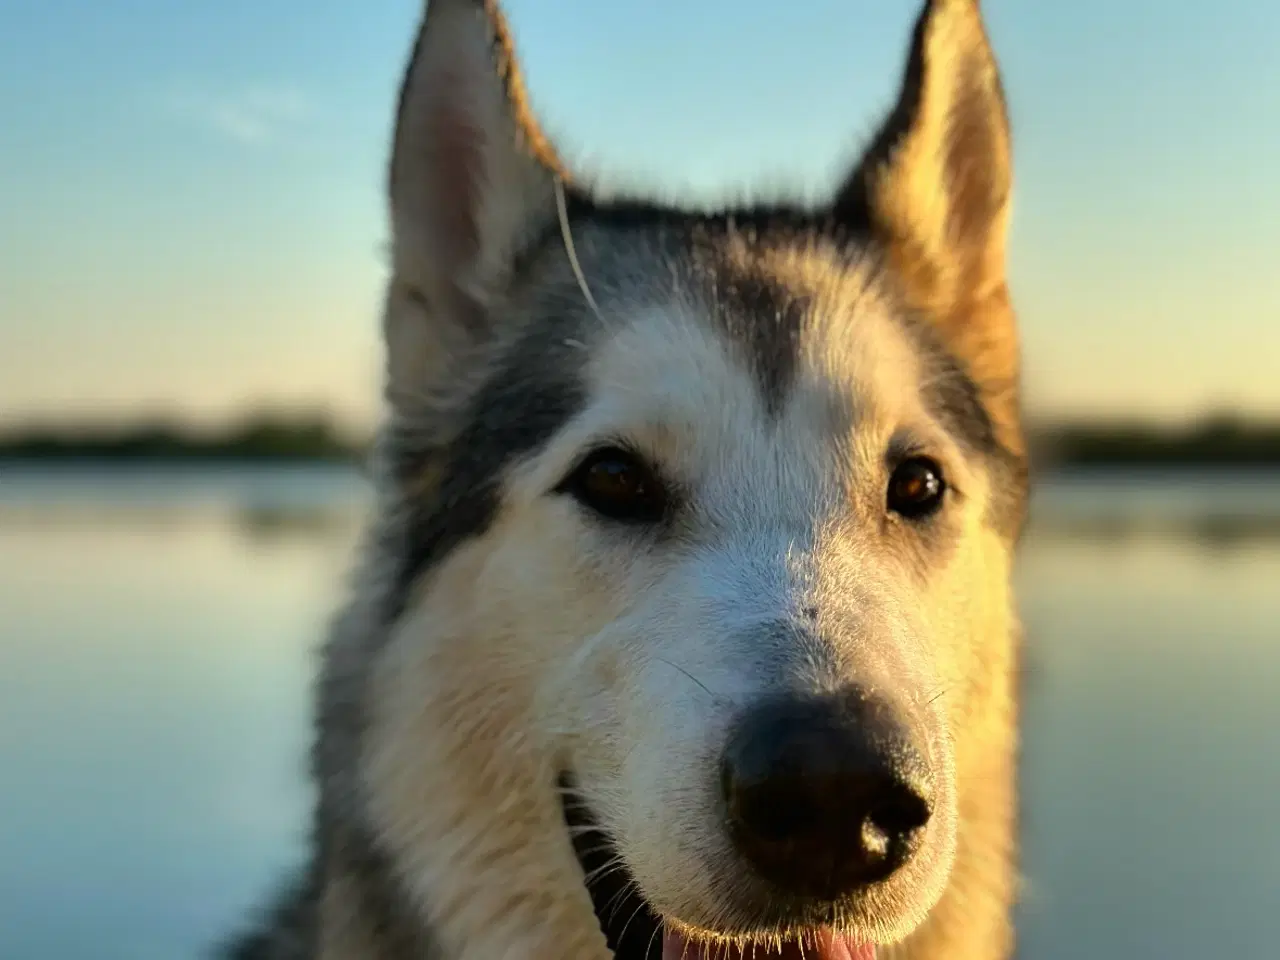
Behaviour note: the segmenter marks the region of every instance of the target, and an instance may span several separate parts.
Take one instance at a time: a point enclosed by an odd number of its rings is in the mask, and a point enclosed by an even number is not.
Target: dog
[[[312,766],[318,793],[309,863],[273,908],[221,955],[239,960],[657,960],[764,957],[996,960],[1012,953],[1016,867],[1019,627],[1011,581],[1029,486],[1019,395],[1019,346],[1004,262],[1012,188],[1010,129],[1003,88],[976,0],[927,0],[914,27],[899,97],[860,159],[823,204],[774,203],[707,212],[656,200],[603,196],[570,173],[532,115],[507,27],[493,0],[430,0],[400,93],[389,174],[392,261],[384,308],[386,418],[371,456],[378,500],[352,590],[323,650]]]

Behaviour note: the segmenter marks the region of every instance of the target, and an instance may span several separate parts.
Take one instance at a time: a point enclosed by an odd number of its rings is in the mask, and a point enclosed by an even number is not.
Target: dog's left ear
[[[977,382],[1003,440],[1015,449],[1020,447],[1017,334],[1006,282],[1006,246],[1012,182],[1010,132],[1001,80],[976,0],[928,0],[916,24],[899,100],[852,176],[838,193],[832,211],[838,221],[869,227],[884,247],[912,305],[934,319],[943,340]]]
[[[509,32],[496,0],[429,0],[401,91],[389,174],[393,274],[384,321],[388,366],[388,396],[393,406],[420,422],[425,416],[446,417],[471,387],[488,349],[502,336],[507,319],[498,308],[517,257],[530,241],[555,221],[555,179],[564,175],[558,158],[531,113]]]

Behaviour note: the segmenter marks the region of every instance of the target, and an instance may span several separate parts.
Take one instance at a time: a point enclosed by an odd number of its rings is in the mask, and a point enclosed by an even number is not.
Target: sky
[[[395,92],[421,8],[419,0],[226,0],[214,4],[145,0],[8,0],[0,5],[0,423],[52,417],[132,417],[156,412],[214,421],[258,404],[323,406],[361,427],[379,410],[378,309],[385,272],[384,168]],[[1280,413],[1280,89],[1280,5],[1271,0],[1076,0],[1072,3],[985,0],[984,14],[1003,69],[1014,123],[1016,188],[1010,276],[1022,323],[1028,410],[1032,415],[1182,418],[1224,408]],[[915,0],[555,0],[506,0],[535,110],[566,156],[611,183],[699,198],[829,189],[892,100],[916,8]]]

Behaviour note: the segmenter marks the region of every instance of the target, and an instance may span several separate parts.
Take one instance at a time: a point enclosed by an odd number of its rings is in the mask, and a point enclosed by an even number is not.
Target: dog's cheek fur
[[[956,850],[946,890],[924,924],[899,948],[886,952],[887,958],[945,955],[962,959],[1005,955],[1012,946],[1012,930],[1004,907],[1016,894],[1016,802],[1015,798],[1018,713],[1015,679],[1018,627],[1010,581],[1011,556],[1006,536],[985,523],[976,510],[965,514],[966,530],[950,563],[935,571],[921,605],[932,623],[939,679],[937,690],[930,694],[954,750],[956,805]]]
[[[548,700],[539,683],[554,675],[552,664],[574,657],[574,644],[616,612],[602,608],[609,592],[582,588],[581,554],[545,510],[500,517],[484,536],[459,548],[422,584],[377,661],[366,694],[367,725],[362,773],[363,802],[384,849],[397,851],[396,871],[429,922],[446,955],[560,960],[564,956],[605,959],[610,957],[564,827],[556,783],[558,752],[554,724],[539,711]]]

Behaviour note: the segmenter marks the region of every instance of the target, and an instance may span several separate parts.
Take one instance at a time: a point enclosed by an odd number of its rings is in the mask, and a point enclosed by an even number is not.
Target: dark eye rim
[[[608,522],[632,526],[647,526],[659,523],[669,515],[673,499],[670,486],[650,460],[626,443],[611,441],[595,445],[579,458],[573,467],[554,489],[555,493],[569,496],[594,515]],[[585,485],[591,467],[611,460],[627,464],[641,470],[652,492],[634,505],[636,509],[614,509],[591,496]]]
[[[946,472],[938,458],[922,453],[913,453],[901,457],[891,465],[886,492],[886,509],[893,515],[913,523],[921,523],[930,520],[939,513],[952,493],[952,487],[948,480]],[[894,504],[894,484],[898,477],[899,471],[908,466],[925,466],[936,476],[938,483],[938,491],[927,499],[915,504],[907,503]]]

